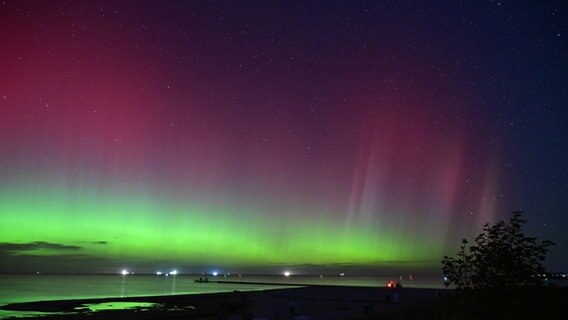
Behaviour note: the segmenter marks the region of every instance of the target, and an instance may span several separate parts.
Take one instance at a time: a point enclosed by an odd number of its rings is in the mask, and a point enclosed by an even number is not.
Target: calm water
[[[249,284],[238,284],[196,283],[192,281],[200,276],[192,275],[163,276],[149,275],[40,275],[0,275],[0,306],[8,303],[47,300],[141,296],[156,295],[190,294],[221,292],[274,289],[282,287],[277,285]],[[231,281],[264,282],[288,284],[316,284],[366,286],[384,286],[388,280],[399,280],[398,278],[376,277],[325,277],[321,278],[316,276],[240,276],[225,277],[219,276],[208,278],[212,281],[220,280]],[[402,280],[405,287],[424,288],[443,288],[441,277],[415,277],[411,280],[407,278]],[[0,310],[0,318],[9,315],[21,314]]]

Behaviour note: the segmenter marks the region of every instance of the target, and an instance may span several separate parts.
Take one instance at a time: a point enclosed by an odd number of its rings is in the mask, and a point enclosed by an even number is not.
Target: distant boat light
[[[288,271],[285,271],[284,274],[285,277],[288,277],[292,274]]]
[[[215,270],[212,274],[214,275],[212,276],[217,276],[218,274],[217,270],[216,272]]]
[[[156,274],[156,275],[160,276],[158,275],[162,275],[162,272],[161,271],[157,271]]]
[[[172,275],[177,275],[178,271],[177,273],[177,270],[174,270],[169,273]]]
[[[128,270],[125,269],[121,271],[121,274],[124,275],[128,275],[129,274]]]

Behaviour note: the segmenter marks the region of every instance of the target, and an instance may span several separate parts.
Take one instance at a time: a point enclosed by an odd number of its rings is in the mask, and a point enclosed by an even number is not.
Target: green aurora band
[[[346,228],[344,224],[307,215],[302,219],[276,220],[262,212],[250,208],[194,203],[174,202],[170,199],[161,201],[144,195],[98,194],[94,192],[70,197],[74,192],[58,187],[46,188],[10,188],[3,188],[0,201],[0,212],[2,219],[0,226],[0,243],[25,243],[40,240],[51,243],[62,243],[80,247],[80,253],[88,256],[127,261],[143,260],[150,265],[174,261],[179,265],[249,266],[279,264],[374,264],[384,261],[408,262],[427,259],[440,254],[441,248],[431,236],[418,239],[397,234],[394,229],[386,226],[378,228],[370,224]],[[26,253],[36,255],[62,255],[61,251],[48,248],[39,248]]]

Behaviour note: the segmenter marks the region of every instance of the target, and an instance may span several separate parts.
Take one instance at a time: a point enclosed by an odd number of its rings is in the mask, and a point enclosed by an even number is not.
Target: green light
[[[223,264],[240,265],[285,264],[322,264],[339,263],[372,264],[384,261],[412,261],[428,259],[439,254],[435,240],[409,238],[397,233],[392,226],[373,227],[362,224],[351,225],[348,229],[344,221],[330,221],[293,211],[288,219],[281,211],[277,213],[248,210],[245,205],[236,210],[234,204],[226,206],[188,201],[157,200],[146,194],[100,193],[93,191],[74,192],[73,198],[69,189],[52,187],[30,190],[26,188],[3,188],[0,203],[0,242],[11,243],[23,243],[37,241],[79,246],[81,254],[112,259],[155,261],[174,261],[184,265]],[[30,252],[35,255],[70,254],[78,252],[46,248]]]

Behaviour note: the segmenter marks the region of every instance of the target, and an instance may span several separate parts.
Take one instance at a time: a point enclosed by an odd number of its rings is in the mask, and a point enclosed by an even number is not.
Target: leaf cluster
[[[537,238],[527,236],[523,233],[522,227],[528,221],[522,218],[522,212],[516,210],[508,222],[500,221],[494,225],[485,224],[482,233],[477,236],[474,245],[467,247],[468,241],[464,238],[456,257],[445,256],[442,261],[443,266],[442,270],[446,278],[446,285],[455,284],[457,289],[486,288],[507,288],[524,286],[533,284],[538,285],[543,282],[538,275],[546,272],[542,263],[545,261],[548,248],[555,244],[551,241],[547,240],[539,242]]]

